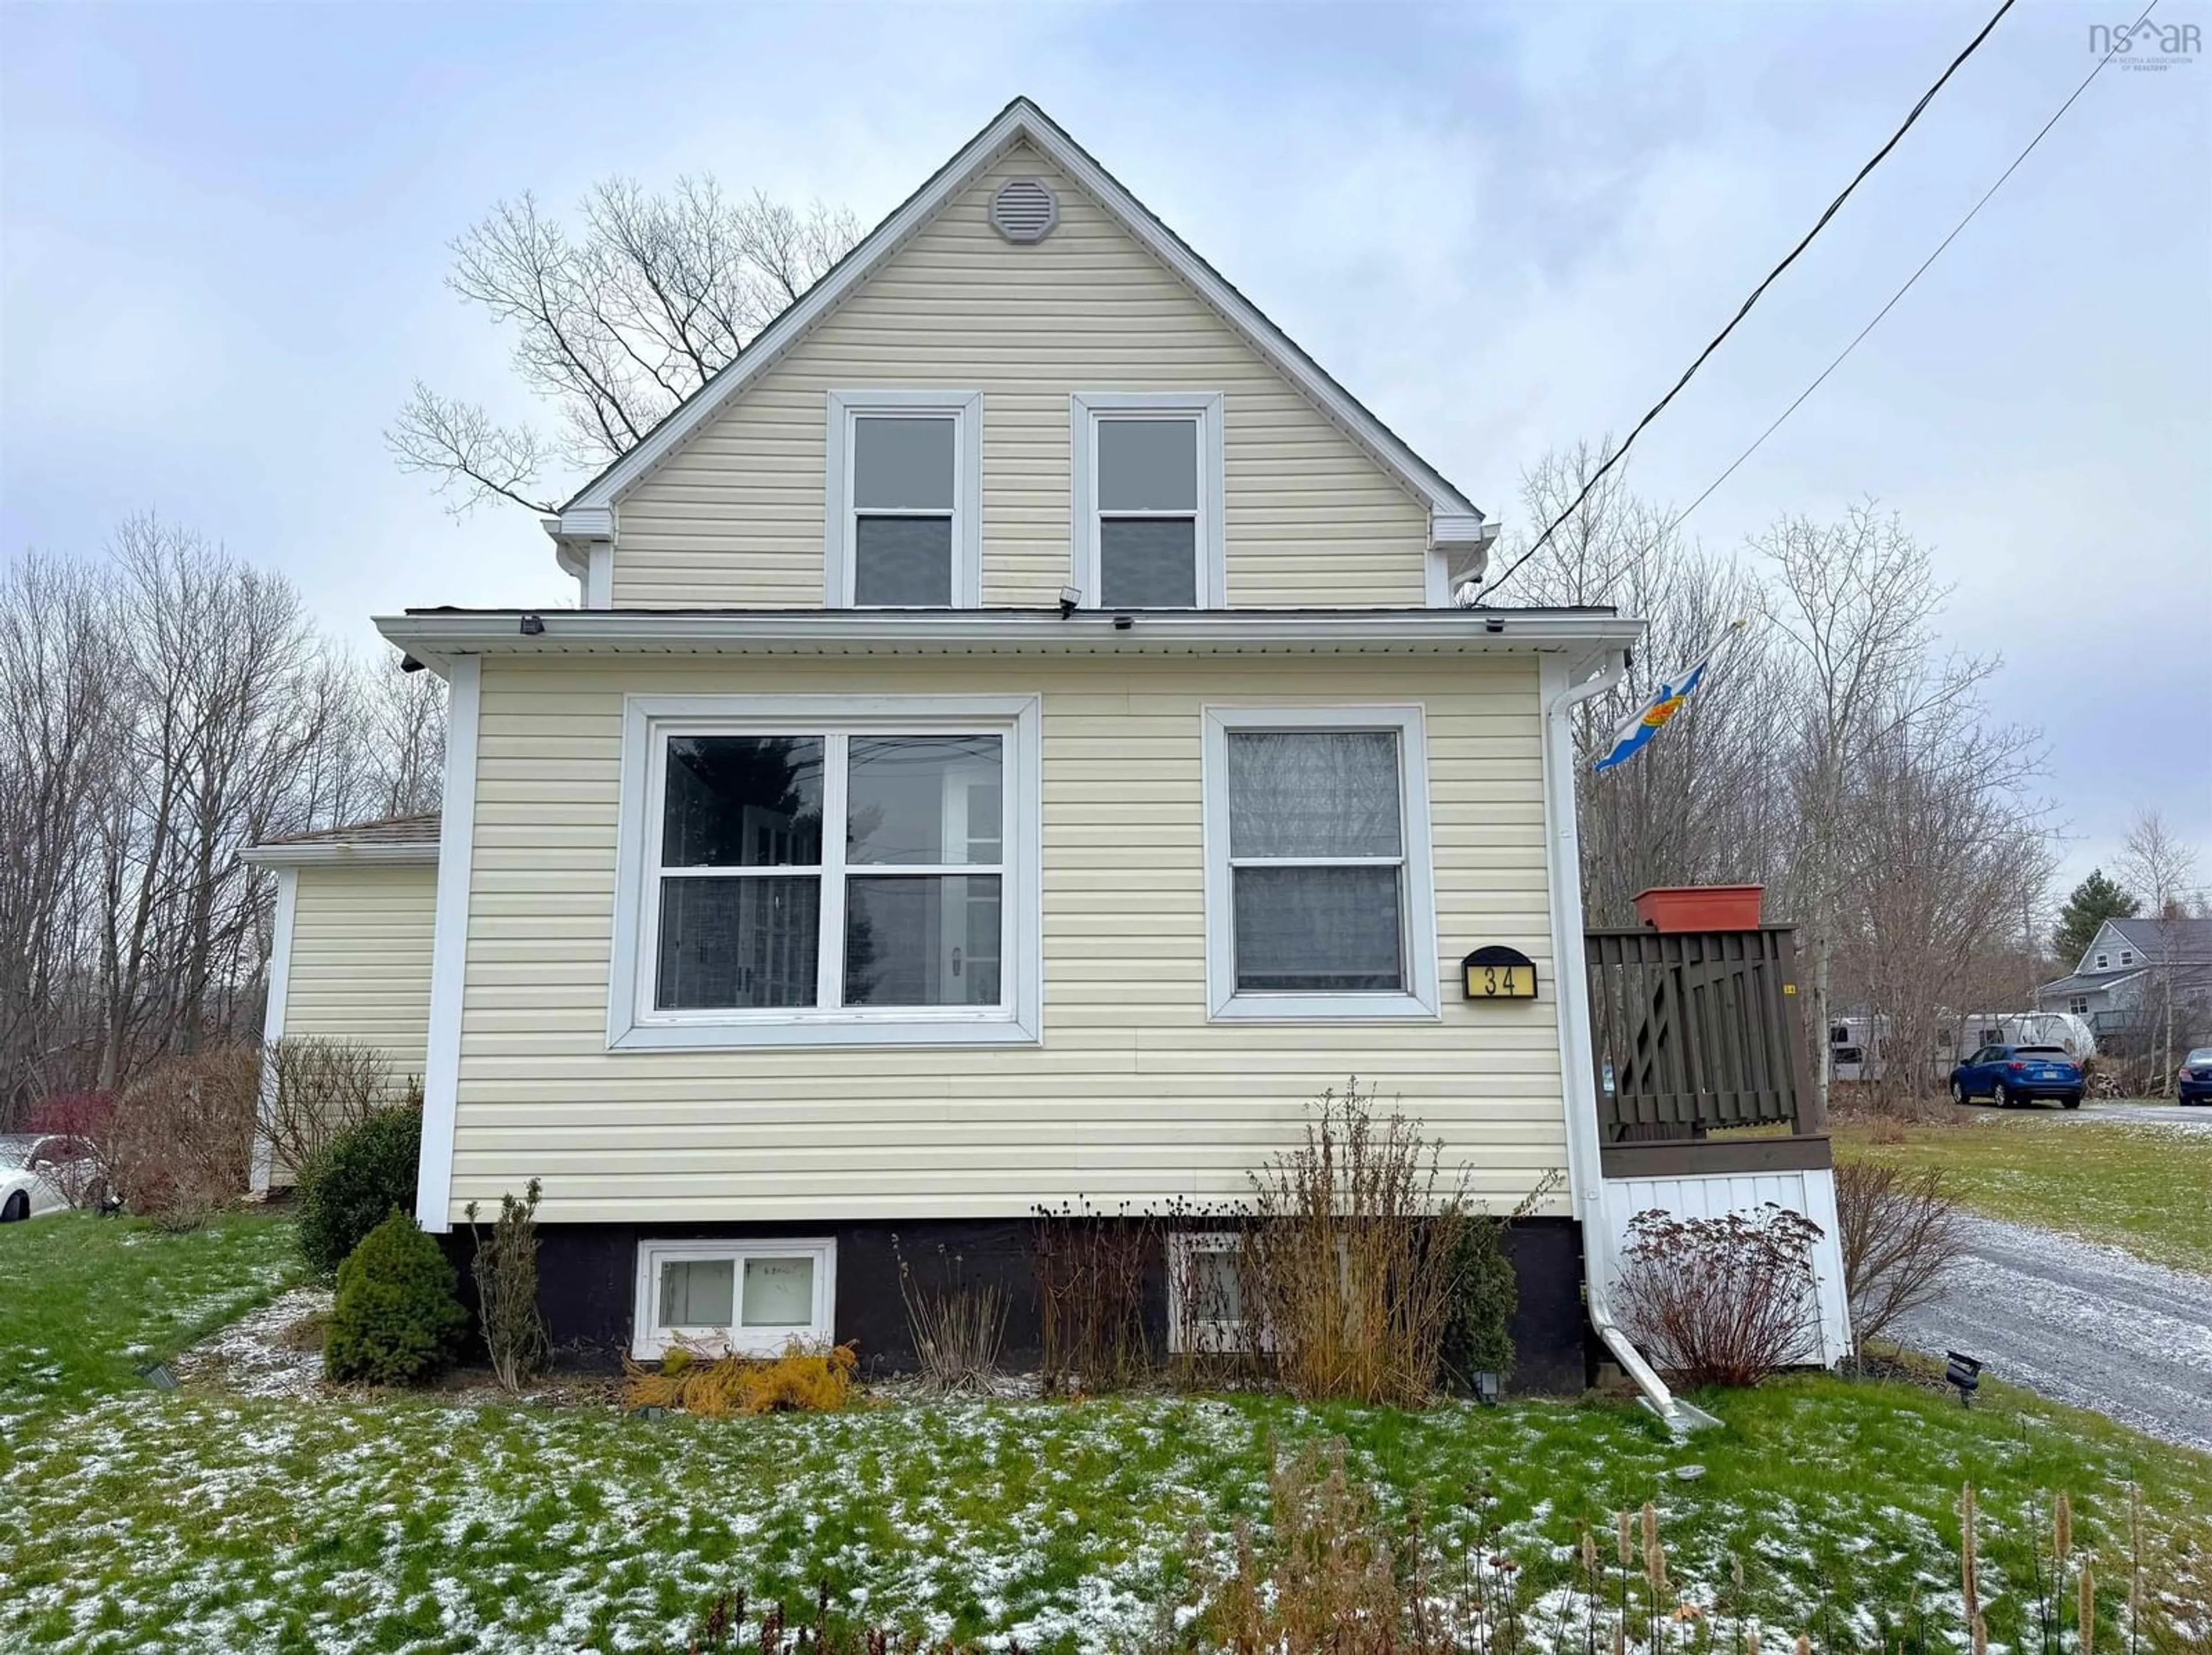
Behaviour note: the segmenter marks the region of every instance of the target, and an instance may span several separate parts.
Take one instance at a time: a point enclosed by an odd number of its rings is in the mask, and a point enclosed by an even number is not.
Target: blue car
[[[2061,1046],[1994,1044],[1984,1046],[1958,1064],[1950,1074],[1949,1089],[1953,1102],[1964,1104],[1979,1098],[1991,1098],[2008,1108],[2036,1100],[2056,1099],[2068,1109],[2078,1108],[2083,1097],[2084,1074]]]
[[[2212,1104],[2212,1046],[2191,1050],[2178,1074],[2178,1102],[2182,1104]]]

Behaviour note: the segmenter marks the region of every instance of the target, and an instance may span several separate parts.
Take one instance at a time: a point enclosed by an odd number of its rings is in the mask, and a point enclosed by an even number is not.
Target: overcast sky
[[[123,515],[152,507],[294,578],[328,626],[369,647],[366,615],[422,603],[560,603],[573,593],[534,520],[505,508],[457,521],[388,459],[380,435],[416,376],[520,416],[500,336],[441,287],[449,241],[501,197],[529,189],[562,206],[612,173],[659,186],[690,170],[879,217],[1018,92],[1030,95],[1418,449],[1495,514],[1515,515],[1521,471],[1549,448],[1627,429],[1881,140],[1992,8],[1976,4],[1023,8],[32,5],[0,4],[0,548],[96,552]],[[1689,522],[1708,545],[1732,550],[1781,512],[1831,515],[1865,496],[1901,514],[1955,591],[1946,624],[1960,648],[2003,652],[1993,711],[2045,731],[2069,880],[2112,856],[2131,808],[2153,806],[2212,853],[2212,51],[2158,71],[2107,70],[1970,228],[1841,370]],[[1638,448],[1632,480],[1643,493],[1686,504],[1796,396],[1959,220],[2092,67],[2091,30],[2133,11],[2022,0],[1905,140]],[[2155,15],[2212,34],[2212,8],[2166,0]]]

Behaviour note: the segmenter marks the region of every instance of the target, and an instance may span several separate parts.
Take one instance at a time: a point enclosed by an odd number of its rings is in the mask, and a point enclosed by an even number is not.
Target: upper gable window
[[[974,608],[980,604],[980,392],[925,391],[830,392],[825,488],[825,596],[829,607]]]
[[[1073,581],[1088,606],[1111,608],[1217,608],[1224,603],[1220,526],[1222,489],[1222,397],[1218,393],[1081,393],[1072,399],[1073,466]]]

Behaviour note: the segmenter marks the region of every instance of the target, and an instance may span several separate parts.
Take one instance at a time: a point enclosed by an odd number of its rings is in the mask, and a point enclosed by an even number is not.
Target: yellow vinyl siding
[[[548,1220],[657,1220],[1024,1214],[1036,1203],[1237,1196],[1250,1168],[1297,1137],[1306,1099],[1354,1072],[1426,1119],[1492,1204],[1510,1205],[1565,1159],[1544,855],[1537,678],[1534,660],[1324,657],[1258,660],[487,660],[484,668],[451,1210],[543,1178]],[[623,695],[805,693],[1027,695],[1042,697],[1043,1043],[1036,1046],[606,1050]],[[1268,702],[1424,703],[1426,713],[1443,1007],[1441,1022],[1241,1025],[1207,1022],[1200,786],[1202,706]],[[1544,996],[1539,1004],[1472,1006],[1456,998],[1459,956],[1491,941],[1520,946],[1538,962]]]
[[[427,865],[303,866],[298,868],[283,1035],[345,1041],[374,1049],[384,1056],[397,1087],[425,1072],[437,868]]]
[[[1224,548],[1227,599],[1232,606],[1420,605],[1425,600],[1426,508],[1164,266],[1032,149],[1018,145],[911,240],[757,383],[620,501],[612,591],[617,606],[821,606],[823,593],[826,394],[830,390],[904,387],[982,392],[982,586],[986,605],[1051,605],[1071,577],[1071,394],[1081,391],[1217,391],[1224,393]],[[1060,224],[1043,243],[1021,247],[1002,241],[986,220],[988,196],[1008,176],[1043,176],[1060,197]]]

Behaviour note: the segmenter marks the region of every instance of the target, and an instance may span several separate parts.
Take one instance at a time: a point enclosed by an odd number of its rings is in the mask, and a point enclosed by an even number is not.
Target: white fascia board
[[[438,846],[434,843],[407,843],[316,841],[295,844],[276,843],[250,847],[240,854],[240,860],[252,865],[283,868],[307,866],[434,864],[438,860]]]
[[[561,538],[612,535],[614,504],[773,365],[948,203],[969,186],[1010,146],[1026,140],[1093,198],[1144,246],[1178,276],[1280,372],[1435,513],[1481,520],[1480,510],[1395,435],[1027,99],[1017,99],[811,289],[780,314],[745,350],[562,508],[556,532]]]
[[[408,653],[441,669],[458,657],[596,653],[856,654],[1193,654],[1370,653],[1469,654],[1570,653],[1578,660],[1596,651],[1634,646],[1644,636],[1644,622],[1603,614],[1428,609],[1297,614],[1133,611],[1125,629],[1113,611],[1080,611],[1069,617],[1036,611],[748,612],[544,611],[537,635],[521,633],[519,614],[439,612],[376,618],[380,635]]]

